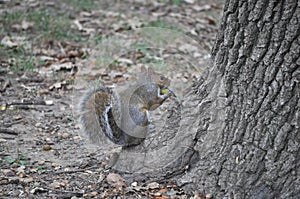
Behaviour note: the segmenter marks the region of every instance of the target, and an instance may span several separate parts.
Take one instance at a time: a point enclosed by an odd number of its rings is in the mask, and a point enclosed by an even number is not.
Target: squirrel
[[[126,147],[137,145],[143,142],[146,137],[149,130],[149,111],[155,110],[157,108],[168,98],[175,95],[169,88],[170,80],[162,74],[155,72],[152,67],[148,67],[148,71],[143,65],[141,68],[141,73],[138,75],[137,80],[134,84],[120,92],[117,92],[111,88],[100,86],[87,92],[82,96],[80,105],[79,106],[80,122],[83,127],[83,133],[88,136],[91,141],[95,143],[103,143],[104,137],[105,135],[111,141],[116,144]]]

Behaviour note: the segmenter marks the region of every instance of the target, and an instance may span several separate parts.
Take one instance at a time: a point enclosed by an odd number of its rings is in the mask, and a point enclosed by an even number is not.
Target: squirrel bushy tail
[[[99,117],[97,112],[98,112],[96,108],[98,106],[105,107],[109,99],[109,93],[110,93],[109,89],[108,89],[104,87],[99,87],[101,88],[92,89],[85,93],[81,99],[78,109],[79,109],[79,116],[80,114],[79,120],[82,125],[82,131],[93,143],[98,144],[105,143],[106,139],[103,136],[101,132],[103,127],[103,118]],[[96,93],[104,95],[103,96],[103,100],[98,104],[96,104]]]
[[[89,140],[96,144],[103,144],[107,143],[107,138],[116,144],[123,146],[131,146],[139,144],[145,139],[131,136],[122,130],[117,123],[121,120],[121,112],[120,102],[117,97],[116,93],[111,89],[106,87],[101,86],[97,88],[89,90],[82,98],[79,106],[80,122],[82,125],[84,134],[88,136]],[[105,137],[103,133],[106,135]]]

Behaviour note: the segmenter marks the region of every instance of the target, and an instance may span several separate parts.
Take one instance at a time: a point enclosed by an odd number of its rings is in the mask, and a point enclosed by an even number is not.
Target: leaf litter
[[[80,89],[81,85],[73,84],[75,79],[79,76],[78,69],[84,67],[84,75],[91,80],[100,79],[104,85],[118,85],[134,78],[131,71],[145,61],[150,61],[160,62],[163,58],[179,52],[202,58],[209,55],[220,19],[222,4],[218,1],[141,1],[137,0],[115,1],[70,1],[66,0],[51,2],[27,1],[2,1],[0,11],[0,52],[0,162],[1,166],[0,175],[0,198],[147,198],[156,199],[179,198],[212,198],[210,193],[187,192],[168,179],[160,182],[128,182],[120,175],[109,170],[108,163],[106,155],[97,153],[98,149],[88,150],[82,138],[78,135],[79,129],[74,112],[74,89]],[[148,26],[175,29],[194,36],[205,50],[200,52],[197,48],[190,44],[181,44],[176,51],[168,50],[158,55],[151,54],[147,49],[141,48],[110,61],[108,69],[102,69],[94,70],[93,65],[84,65],[92,50],[96,46],[106,37],[124,33],[125,31]],[[185,82],[192,77],[198,77],[194,71],[188,70],[174,75],[179,83]]]

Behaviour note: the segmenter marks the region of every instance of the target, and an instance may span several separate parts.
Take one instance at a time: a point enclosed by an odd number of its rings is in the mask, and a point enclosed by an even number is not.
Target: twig
[[[46,105],[48,104],[44,101],[26,101],[24,102],[12,102],[7,104],[7,106],[17,106],[32,105]]]
[[[67,174],[72,173],[83,172],[87,169],[76,169],[74,170],[60,171],[55,172],[55,174]]]
[[[40,83],[44,81],[44,79],[40,78],[30,78],[26,77],[28,78],[23,78],[19,79],[19,82],[25,83],[32,82],[36,83]]]
[[[68,194],[74,195],[79,197],[83,196],[84,192],[77,192],[64,190],[52,189],[53,188],[43,186],[42,188],[45,189],[52,191],[57,193]]]
[[[13,102],[0,105],[5,107],[6,110],[9,107],[15,107],[19,109],[24,109],[26,110],[31,109],[35,109],[29,106],[34,106],[38,105],[38,106],[40,105],[49,106],[53,105],[53,101],[51,100],[46,101],[48,100],[44,101],[31,101],[17,102]]]
[[[14,140],[16,138],[12,137],[1,137],[1,139],[8,140]]]
[[[8,185],[10,182],[8,178],[1,177],[0,180],[0,185]]]
[[[14,131],[10,129],[4,128],[0,128],[0,133],[2,133],[12,135],[18,135],[19,133]]]
[[[5,81],[2,87],[1,89],[0,87],[0,92],[5,92],[6,88],[9,87],[10,83],[10,81],[8,80],[6,81]]]
[[[7,128],[12,126],[16,124],[18,124],[24,121],[22,120],[24,119],[20,119],[18,120],[13,122],[7,123],[2,124],[3,126]]]

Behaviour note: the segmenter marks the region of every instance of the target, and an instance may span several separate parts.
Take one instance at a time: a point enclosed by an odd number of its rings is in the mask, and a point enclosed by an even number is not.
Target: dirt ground
[[[0,198],[153,198],[157,199],[178,198],[210,198],[210,194],[204,194],[201,189],[193,192],[184,191],[173,182],[169,181],[147,183],[141,182],[124,182],[122,177],[115,174],[109,170],[107,156],[103,154],[97,146],[89,147],[84,138],[79,136],[80,132],[80,127],[77,121],[76,107],[81,94],[87,88],[82,86],[82,81],[97,80],[106,85],[119,85],[132,78],[138,66],[146,63],[158,63],[172,53],[182,52],[190,55],[199,62],[205,64],[216,35],[222,11],[223,1],[193,0],[161,0],[153,1],[131,0],[99,1],[87,0],[37,1],[33,0],[19,1],[0,0],[0,158]],[[93,56],[101,57],[103,52],[93,49],[101,47],[102,40],[113,38],[117,35],[125,35],[130,31],[145,27],[168,29],[179,32],[188,36],[198,42],[200,48],[196,50],[189,45],[181,45],[178,51],[167,51],[155,56],[144,46],[140,45],[132,51],[127,51],[117,59],[112,56],[107,60],[101,60],[107,67],[93,67]],[[183,85],[190,80],[199,78],[195,71],[183,68],[172,80],[178,85]],[[113,53],[114,47],[108,51]]]

